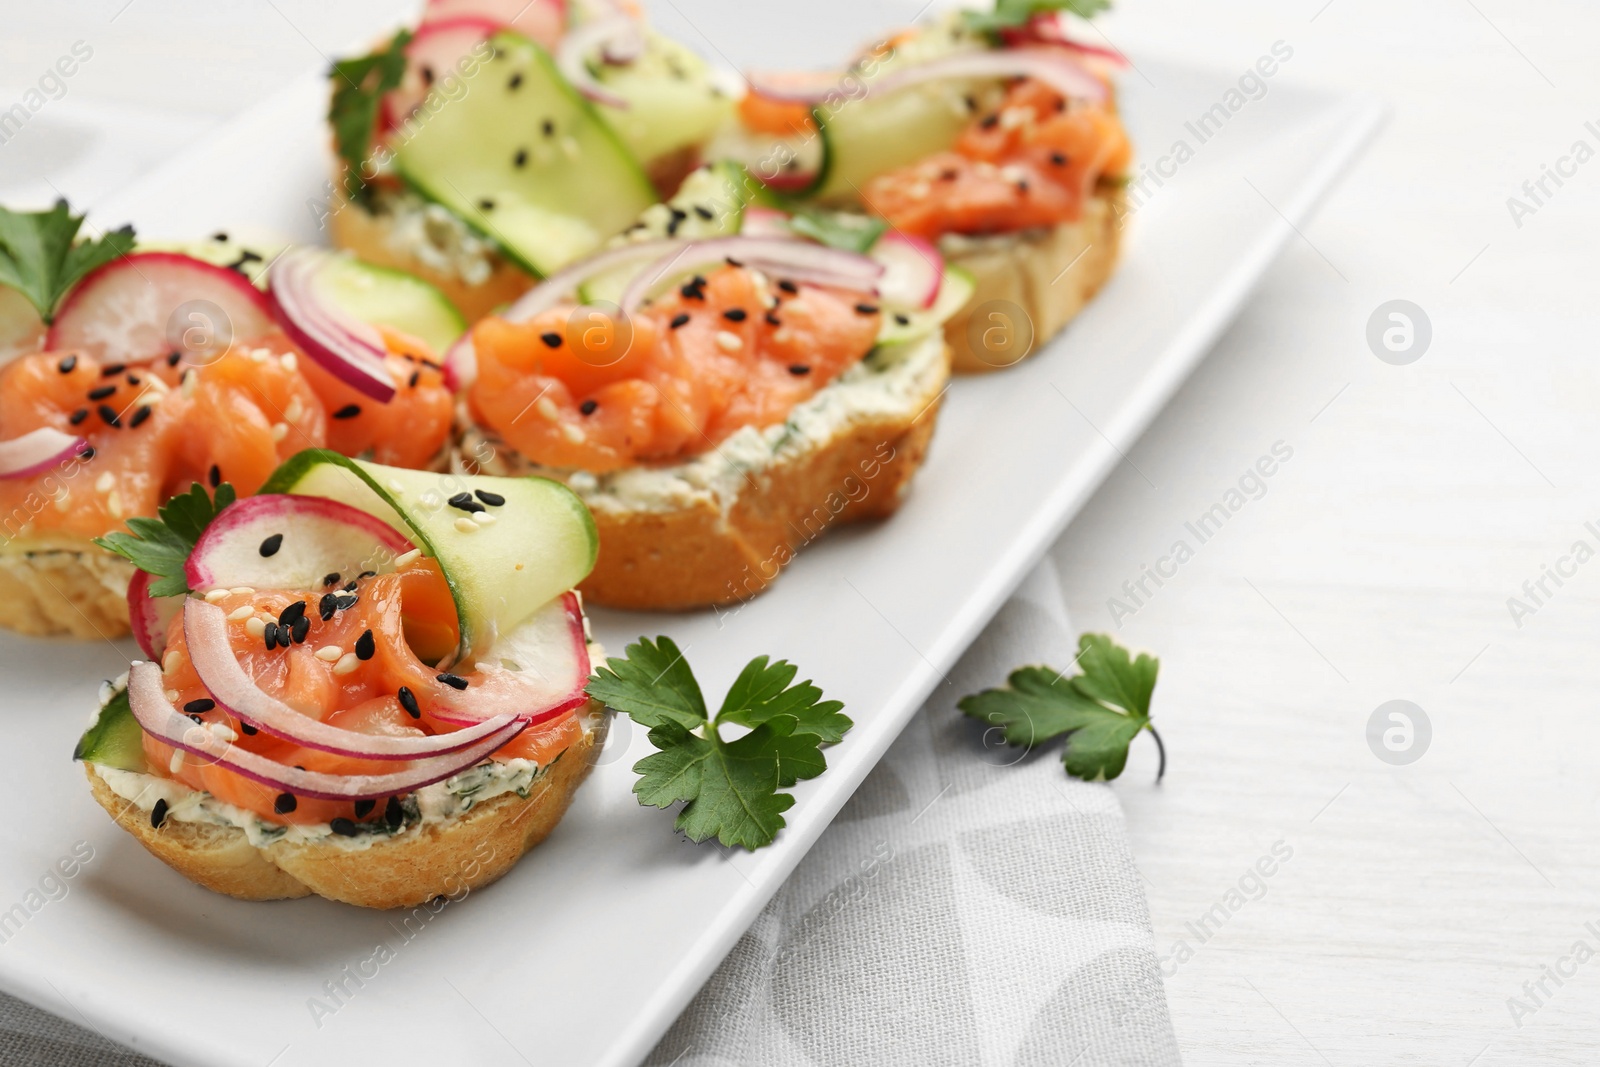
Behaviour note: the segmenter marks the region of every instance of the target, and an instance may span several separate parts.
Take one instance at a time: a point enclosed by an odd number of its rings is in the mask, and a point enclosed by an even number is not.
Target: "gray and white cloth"
[[[958,696],[1000,683],[1018,664],[1068,662],[1075,644],[1054,571],[1047,563],[1034,572],[973,645],[645,1062],[647,1067],[921,1067],[987,1065],[1102,1067],[1162,1067],[1181,1063],[1157,966],[1145,896],[1128,850],[1120,807],[1109,788],[1068,779],[1053,752],[1024,756],[954,707]],[[155,1062],[16,1000],[0,996],[0,1063],[10,1067],[160,1067]]]

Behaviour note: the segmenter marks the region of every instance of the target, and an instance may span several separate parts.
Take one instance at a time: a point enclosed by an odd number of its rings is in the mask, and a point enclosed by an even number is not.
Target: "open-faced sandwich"
[[[102,690],[101,709],[76,748],[96,800],[153,854],[208,889],[252,901],[316,895],[384,909],[459,895],[501,876],[555,827],[604,737],[604,717],[585,694],[591,658],[580,601],[572,591],[596,558],[594,527],[576,496],[548,479],[474,478],[390,468],[310,450],[290,459],[256,496],[236,500],[226,484],[210,496],[199,484],[164,508],[161,525],[103,542],[142,569],[128,597],[144,659]]]
[[[1122,180],[1130,158],[1130,145],[1115,110],[1109,76],[1119,57],[1073,39],[1061,8],[1088,15],[1106,6],[1105,1],[1006,3],[993,13],[959,12],[902,33],[862,55],[846,70],[829,75],[755,77],[733,123],[710,148],[742,161],[773,189],[800,201],[861,211],[885,220],[900,234],[935,242],[949,263],[971,272],[976,287],[970,303],[946,326],[957,371],[980,371],[1013,364],[1064,327],[1111,275],[1118,257]]]
[[[47,213],[1,213],[8,235],[0,247],[0,345],[8,356],[0,375],[0,625],[26,633],[113,637],[127,632],[126,593],[131,567],[91,546],[90,540],[156,514],[157,506],[195,482],[254,491],[289,455],[316,446],[404,467],[443,466],[453,410],[435,346],[448,345],[465,324],[440,293],[420,281],[336,254],[297,250],[273,257],[271,294],[253,285],[244,268],[266,264],[266,254],[251,253],[226,267],[211,262],[239,251],[220,240],[196,252],[134,250],[132,231],[74,245],[78,223],[63,203]]]
[[[646,609],[685,609],[741,601],[763,590],[803,546],[837,523],[889,515],[899,507],[926,452],[950,370],[941,325],[971,294],[971,280],[961,271],[947,271],[931,246],[817,214],[798,222],[775,211],[738,206],[726,216],[733,235],[684,240],[639,229],[545,281],[502,315],[481,321],[447,367],[462,385],[460,461],[464,470],[546,475],[571,487],[593,511],[601,542],[600,562],[581,588],[596,603]],[[684,186],[692,193],[725,169],[712,168]],[[804,239],[801,230],[830,238],[832,243]],[[714,188],[695,193],[715,203]]]
[[[591,253],[667,195],[700,163],[700,148],[731,112],[732,98],[697,54],[647,27],[635,8],[609,0],[430,0],[415,31],[403,31],[373,54],[334,65],[330,117],[338,159],[330,227],[335,242],[373,263],[390,265],[424,278],[442,290],[473,320],[519,296],[541,278]]]

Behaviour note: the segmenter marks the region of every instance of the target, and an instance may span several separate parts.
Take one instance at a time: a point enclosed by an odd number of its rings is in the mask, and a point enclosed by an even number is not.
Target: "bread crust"
[[[166,820],[160,828],[151,827],[149,813],[115,793],[91,764],[84,764],[93,797],[118,824],[158,858],[189,879],[216,892],[253,902],[315,896],[363,907],[385,909],[417,906],[441,896],[456,899],[505,875],[525,853],[544,840],[565,813],[603,744],[609,722],[603,707],[593,702],[577,712],[586,721],[582,739],[562,753],[524,798],[510,792],[476,805],[456,819],[425,823],[361,849],[348,848],[333,839],[310,842],[279,841],[257,848],[238,827]]]
[[[9,545],[0,554],[0,626],[26,635],[118,638],[129,633],[126,591],[135,571],[130,563],[92,546],[42,545],[28,546]]]
[[[971,272],[977,288],[969,303],[945,325],[955,373],[981,373],[1011,367],[1039,350],[1080,312],[1113,274],[1119,258],[1125,197],[1120,187],[1105,186],[1086,202],[1080,219],[1049,229],[972,242],[945,242],[947,262]]]

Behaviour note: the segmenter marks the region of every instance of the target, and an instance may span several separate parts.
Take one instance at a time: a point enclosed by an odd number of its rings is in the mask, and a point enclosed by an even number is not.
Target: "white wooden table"
[[[1600,320],[1591,303],[1600,278],[1600,158],[1577,163],[1575,141],[1600,154],[1600,11],[1572,0],[1214,0],[1123,0],[1103,30],[1136,57],[1145,48],[1244,70],[1279,40],[1295,50],[1282,76],[1378,91],[1394,104],[1393,120],[1364,163],[1288,251],[1243,317],[1143,440],[1055,550],[1078,624],[1158,651],[1165,665],[1155,710],[1172,758],[1165,785],[1153,787],[1154,749],[1141,746],[1118,786],[1147,885],[1176,1026],[1190,1064],[1589,1064],[1600,1061],[1600,957],[1579,963],[1575,942],[1600,955],[1599,700],[1600,560],[1561,563],[1579,539],[1599,553],[1600,439]],[[332,6],[288,1],[223,12],[191,0],[107,0],[70,6],[12,4],[0,50],[0,102],[9,103],[79,38],[96,48],[52,113],[65,119],[119,102],[123,135],[92,144],[44,124],[0,146],[0,189],[50,195],[30,161],[54,153],[48,177],[71,196],[98,195],[407,6],[378,0]],[[1418,304],[1432,324],[1431,347],[1411,365],[1382,363],[1366,343],[1368,318],[1394,298]],[[1395,698],[1421,706],[1432,725],[1431,744],[1410,766],[1381,762],[1365,739],[1372,712]],[[1204,545],[1186,530],[1280,442],[1294,452]],[[1195,555],[1135,604],[1122,590],[1186,539]],[[1572,572],[1535,601],[1522,590],[1549,566]],[[1568,172],[1534,192],[1546,166]],[[1535,609],[1514,620],[1508,597]]]

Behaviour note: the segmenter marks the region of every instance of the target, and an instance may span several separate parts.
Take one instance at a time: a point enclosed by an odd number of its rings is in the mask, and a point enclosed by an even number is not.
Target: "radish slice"
[[[44,346],[46,327],[33,303],[20,292],[7,286],[0,285],[0,364],[6,363],[19,356],[41,350]]]
[[[483,19],[508,27],[532,39],[547,51],[554,51],[561,41],[568,19],[566,0],[428,0],[423,13],[423,24],[463,18]]]
[[[335,727],[304,714],[258,687],[232,651],[227,615],[221,607],[190,597],[183,607],[183,626],[188,655],[201,682],[220,706],[242,720],[270,734],[315,749],[349,757],[383,760],[412,760],[447,754],[470,746],[510,725],[518,716],[501,714],[486,718],[461,731],[439,735],[394,736],[369,734]]]
[[[159,659],[164,652],[171,622],[182,610],[185,598],[181,596],[152,597],[149,591],[154,577],[146,571],[137,570],[129,585],[127,597],[132,633],[142,651],[153,659]]]
[[[656,260],[672,250],[685,247],[685,242],[662,239],[623,245],[603,251],[560,270],[513,303],[500,317],[511,322],[525,322],[560,304],[573,295],[578,286],[591,277],[630,262],[647,262]]]
[[[570,31],[562,41],[556,56],[556,65],[568,82],[589,100],[614,108],[624,110],[630,107],[629,100],[612,92],[594,77],[589,68],[590,58],[601,53],[638,56],[643,50],[642,34],[637,22],[624,16],[608,16],[585,23]]]
[[[471,685],[466,691],[438,696],[426,712],[434,718],[457,725],[481,722],[491,712],[514,714],[535,725],[586,704],[590,665],[581,607],[576,595],[569,592],[547,603],[524,622],[498,638],[481,660],[472,664]]]
[[[474,15],[464,15],[423,22],[405,48],[406,68],[399,85],[384,97],[382,106],[386,126],[391,129],[400,128],[423,103],[433,85],[446,74],[455,71],[458,63],[478,45],[505,27],[501,21]]]
[[[730,260],[793,279],[827,287],[872,292],[884,270],[883,265],[865,256],[809,242],[792,239],[734,236],[687,243],[640,272],[625,292],[620,304],[623,314],[631,314],[639,308],[650,293],[665,281]]]
[[[745,208],[740,235],[748,237],[766,237],[791,238],[795,236],[788,224],[790,216],[779,210],[755,206]]]
[[[472,745],[454,752],[419,760],[402,770],[380,775],[343,775],[306,771],[284,765],[230,743],[178,711],[166,697],[161,667],[154,663],[141,661],[130,667],[128,686],[131,712],[146,732],[167,744],[250,779],[298,796],[332,800],[376,798],[406,793],[447,778],[482,761],[521,732],[526,724],[516,719]]]
[[[353,577],[365,571],[385,572],[393,569],[393,560],[413,549],[412,543],[389,525],[353,507],[327,498],[271,494],[246,498],[230,506],[205,529],[184,566],[189,588],[203,592],[220,586],[309,591],[322,591],[324,577],[332,572]]]
[[[271,332],[275,328],[266,298],[240,273],[177,252],[142,252],[119,257],[88,274],[68,295],[45,339],[48,350],[83,350],[98,361],[129,363],[161,357],[175,351],[192,362],[204,362],[228,350],[234,339],[251,340]]]
[[[302,246],[286,251],[273,264],[269,274],[271,309],[287,334],[312,359],[346,384],[383,404],[391,401],[397,391],[387,364],[388,351],[378,329],[347,314],[320,297],[317,288],[317,275],[337,257],[334,252]]]
[[[454,342],[444,355],[442,362],[442,374],[445,386],[453,393],[457,393],[471,386],[477,375],[476,355],[470,330]]]
[[[934,305],[943,282],[946,262],[934,246],[923,240],[890,230],[878,240],[871,251],[871,257],[884,264],[885,271],[877,287],[878,293],[887,304],[928,310]]]
[[[71,435],[49,427],[44,427],[0,443],[0,479],[24,478],[42,472],[82,451],[89,444],[84,438]]]
[[[1066,97],[1097,102],[1103,101],[1107,95],[1106,85],[1063,50],[1046,47],[1025,48],[951,54],[893,71],[869,84],[869,93],[887,95],[921,83],[959,78],[990,78],[1031,77],[1046,83]],[[763,96],[788,102],[821,103],[840,90],[837,79],[828,81],[808,79],[803,82],[774,79],[769,82],[753,75],[750,80],[753,88]]]

